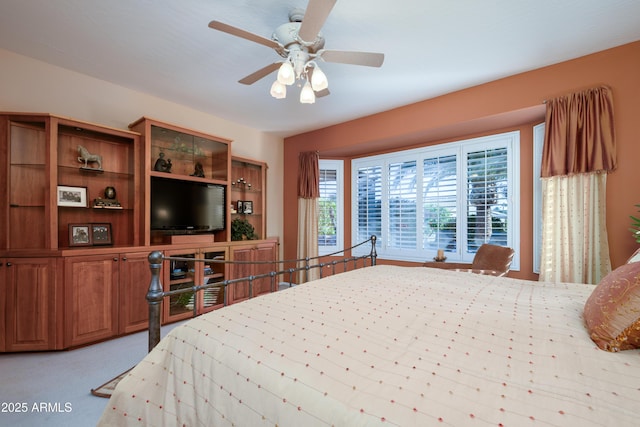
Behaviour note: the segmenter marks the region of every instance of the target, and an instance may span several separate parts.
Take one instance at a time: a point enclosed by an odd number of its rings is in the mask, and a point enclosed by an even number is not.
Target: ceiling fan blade
[[[380,67],[384,61],[384,54],[380,53],[364,52],[337,51],[335,50],[321,50],[318,54],[324,61],[329,62],[376,67]]]
[[[315,92],[315,96],[318,97],[323,97],[329,95],[330,93],[328,89],[323,89],[323,90]]]
[[[268,65],[257,71],[243,78],[238,82],[246,85],[250,85],[261,79],[279,68],[282,64],[281,62],[277,62]]]
[[[210,22],[208,26],[213,29],[220,31],[255,42],[274,49],[278,49],[282,47],[280,44],[275,41],[249,32],[215,20]]]
[[[316,38],[337,0],[309,0],[298,34],[301,39],[306,42],[313,42]]]

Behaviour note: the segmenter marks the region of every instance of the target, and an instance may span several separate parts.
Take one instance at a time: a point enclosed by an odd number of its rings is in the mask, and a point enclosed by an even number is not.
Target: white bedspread
[[[239,303],[196,318],[173,330],[119,385],[104,411],[100,425],[207,426],[430,426],[543,426],[637,425],[640,412],[640,351],[609,353],[598,349],[588,336],[582,320],[582,309],[593,286],[573,284],[551,284],[417,267],[378,266],[345,273]]]

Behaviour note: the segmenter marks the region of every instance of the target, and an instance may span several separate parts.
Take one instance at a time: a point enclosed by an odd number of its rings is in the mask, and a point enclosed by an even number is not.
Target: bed
[[[373,426],[483,425],[502,426],[637,425],[640,396],[640,350],[609,352],[598,348],[586,329],[582,311],[595,286],[576,284],[553,284],[429,268],[377,265],[328,277],[225,307],[191,320],[170,332],[118,385],[100,420],[100,426],[154,425],[181,426]]]

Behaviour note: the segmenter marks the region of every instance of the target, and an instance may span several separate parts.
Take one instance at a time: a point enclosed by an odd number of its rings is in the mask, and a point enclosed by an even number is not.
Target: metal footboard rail
[[[221,288],[223,292],[223,303],[225,307],[228,303],[227,287],[238,283],[247,282],[249,286],[249,298],[253,297],[253,285],[256,280],[269,278],[271,291],[275,290],[277,277],[288,277],[288,284],[293,283],[294,276],[297,272],[304,271],[304,280],[309,281],[309,273],[315,269],[319,269],[319,277],[323,278],[325,269],[330,269],[332,275],[336,273],[336,267],[342,264],[343,271],[347,271],[350,265],[354,269],[358,268],[358,260],[364,261],[362,267],[367,267],[367,259],[371,260],[370,265],[375,266],[377,261],[376,242],[376,236],[372,235],[369,239],[349,248],[324,255],[291,260],[271,261],[232,261],[228,260],[178,257],[165,256],[159,251],[151,252],[148,257],[151,274],[151,279],[146,298],[149,307],[148,350],[150,351],[159,343],[161,334],[161,304],[164,299],[173,296],[188,293],[194,293],[193,316],[197,316],[197,304],[195,304],[197,293],[213,287]],[[282,265],[267,273],[238,278],[199,284],[174,290],[164,291],[160,274],[163,262],[167,260],[237,265],[244,264],[257,265],[261,264]],[[353,250],[367,243],[371,244],[369,253],[365,255],[345,257],[341,259],[322,262],[320,260]],[[284,265],[294,265],[297,267],[284,268]]]

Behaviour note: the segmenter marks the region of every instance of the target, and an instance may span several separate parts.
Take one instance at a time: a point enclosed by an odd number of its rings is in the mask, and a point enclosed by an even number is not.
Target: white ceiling
[[[368,115],[631,42],[640,39],[640,0],[338,0],[322,29],[328,49],[379,52],[386,54],[382,68],[330,63],[321,64],[329,81],[330,94],[310,106],[298,103],[298,89],[290,89],[286,100],[277,100],[268,95],[275,73],[250,86],[239,84],[238,80],[281,58],[270,48],[208,28],[209,21],[218,20],[270,39],[275,27],[287,22],[290,9],[306,7],[307,0],[1,0],[0,5],[0,47],[24,55],[178,103],[254,128],[287,136]]]

